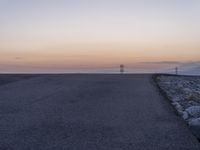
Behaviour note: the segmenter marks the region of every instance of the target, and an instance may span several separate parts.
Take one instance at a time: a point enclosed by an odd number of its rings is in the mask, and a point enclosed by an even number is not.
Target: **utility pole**
[[[123,74],[124,72],[124,67],[125,67],[122,63],[120,66],[120,73]]]
[[[176,67],[175,70],[176,75],[178,75],[178,67]]]

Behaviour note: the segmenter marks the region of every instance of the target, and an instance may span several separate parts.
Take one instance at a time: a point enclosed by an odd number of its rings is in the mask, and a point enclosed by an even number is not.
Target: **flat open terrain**
[[[0,87],[0,150],[135,150],[200,150],[200,145],[194,136],[192,135],[184,121],[177,115],[169,102],[162,97],[154,85],[150,75],[45,75],[26,77],[18,77],[13,80],[5,76],[0,76],[2,79]]]

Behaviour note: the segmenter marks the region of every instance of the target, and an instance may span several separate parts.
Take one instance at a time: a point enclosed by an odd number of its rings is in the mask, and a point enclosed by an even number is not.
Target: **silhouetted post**
[[[178,75],[178,67],[176,67],[175,70],[176,75]]]
[[[123,74],[124,72],[124,65],[122,63],[120,66],[120,73]]]

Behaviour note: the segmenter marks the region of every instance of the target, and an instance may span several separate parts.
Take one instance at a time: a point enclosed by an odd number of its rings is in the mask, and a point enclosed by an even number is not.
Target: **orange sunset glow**
[[[116,68],[122,63],[129,67],[134,73],[134,68],[142,68],[141,72],[150,71],[155,71],[161,68],[169,68],[174,67],[173,63],[166,64],[158,62],[179,62],[183,63],[190,62],[198,62],[200,59],[200,32],[199,28],[200,24],[199,18],[200,10],[200,2],[196,0],[188,1],[184,0],[182,1],[176,0],[162,1],[154,0],[150,3],[148,0],[136,1],[131,1],[127,0],[123,1],[105,1],[87,0],[83,2],[78,0],[72,1],[29,1],[21,0],[18,2],[14,1],[10,3],[4,0],[0,2],[0,16],[1,20],[0,29],[0,72],[68,72],[76,70],[77,72],[89,69],[98,69],[103,72],[103,68]]]

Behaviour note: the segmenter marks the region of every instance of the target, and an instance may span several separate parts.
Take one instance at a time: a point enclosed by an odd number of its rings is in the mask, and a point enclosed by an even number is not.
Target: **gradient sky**
[[[111,68],[117,66],[122,63],[135,68],[142,68],[155,70],[161,66],[152,62],[175,61],[184,62],[200,60],[200,0],[0,0],[0,72],[39,72],[44,71],[55,72],[69,71],[74,69],[81,70],[95,68]],[[169,63],[171,68],[174,64]]]

